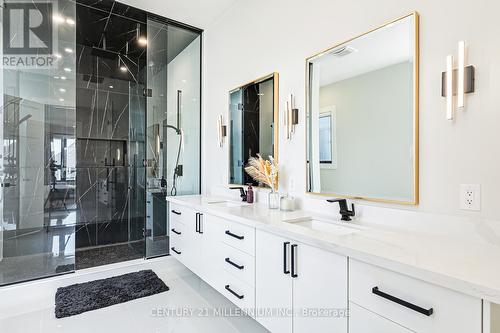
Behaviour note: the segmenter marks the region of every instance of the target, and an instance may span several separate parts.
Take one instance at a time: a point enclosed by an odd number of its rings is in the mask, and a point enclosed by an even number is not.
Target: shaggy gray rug
[[[71,316],[121,303],[140,298],[149,296],[170,290],[163,281],[150,269],[122,275],[105,279],[92,281],[84,283],[71,285],[66,287],[58,288],[55,298],[56,305],[55,310],[55,314],[56,318],[62,318]]]

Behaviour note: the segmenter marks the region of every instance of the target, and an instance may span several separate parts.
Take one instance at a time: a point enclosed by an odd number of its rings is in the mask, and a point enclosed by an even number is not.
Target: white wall
[[[216,118],[220,113],[227,115],[227,94],[231,87],[275,71],[280,72],[280,105],[282,109],[287,94],[294,93],[300,113],[300,124],[292,141],[285,141],[283,132],[280,136],[281,189],[301,197],[303,206],[307,208],[316,203],[305,193],[305,142],[304,138],[305,58],[336,43],[347,39],[415,10],[421,14],[420,42],[420,121],[420,205],[416,207],[394,206],[398,211],[390,211],[397,223],[403,224],[407,221],[397,218],[399,209],[464,216],[464,221],[470,222],[469,228],[474,229],[477,218],[500,219],[498,204],[500,200],[500,156],[498,152],[500,113],[500,52],[498,15],[500,2],[493,0],[463,1],[448,0],[436,1],[365,0],[351,1],[328,0],[295,1],[283,0],[255,0],[238,2],[205,31],[204,88],[204,191],[212,194],[223,188],[227,182],[227,144],[221,149],[217,146]],[[445,68],[445,55],[456,53],[457,42],[463,38],[470,47],[469,62],[476,66],[476,93],[467,97],[467,111],[458,113],[456,122],[448,122],[445,117],[445,101],[440,95],[440,74]],[[480,183],[482,187],[482,211],[478,213],[459,211],[459,187],[460,183]],[[484,232],[500,243],[500,234]],[[321,204],[324,209],[334,212],[338,209]],[[366,214],[374,209],[365,209]],[[376,207],[382,204],[369,204]]]

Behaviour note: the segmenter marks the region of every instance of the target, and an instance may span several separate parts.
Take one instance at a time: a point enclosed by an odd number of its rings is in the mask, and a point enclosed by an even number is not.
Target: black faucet
[[[328,199],[327,202],[333,203],[338,202],[340,207],[340,211],[339,212],[342,216],[341,220],[344,221],[351,221],[351,217],[355,217],[355,208],[353,203],[352,206],[352,211],[349,210],[347,204],[347,200],[345,199]]]
[[[240,197],[241,197],[243,202],[246,202],[247,200],[247,193],[243,187],[230,187],[230,189],[236,189],[240,190]]]

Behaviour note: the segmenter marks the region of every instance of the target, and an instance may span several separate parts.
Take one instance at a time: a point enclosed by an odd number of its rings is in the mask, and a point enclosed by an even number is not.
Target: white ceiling
[[[312,61],[315,64],[319,64],[320,78],[320,86],[322,86],[343,80],[392,65],[413,59],[414,48],[413,25],[413,18],[409,17],[356,39],[343,45],[354,48],[357,51],[341,57],[331,54],[327,54]]]
[[[203,29],[205,29],[216,20],[238,0],[152,0],[120,0],[124,3],[153,13],[162,16]]]

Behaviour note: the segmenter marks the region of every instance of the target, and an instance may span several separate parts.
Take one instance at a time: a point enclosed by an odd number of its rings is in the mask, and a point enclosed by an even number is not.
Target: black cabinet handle
[[[427,316],[431,316],[434,312],[433,308],[427,309],[420,307],[416,305],[403,300],[396,297],[380,291],[378,287],[373,287],[372,289],[372,293],[383,298],[403,306]]]
[[[171,230],[171,231],[178,235],[181,235],[181,232],[176,231],[173,227]]]
[[[199,213],[196,213],[195,229],[196,232],[199,233]]]
[[[231,231],[227,230],[226,229],[225,234],[230,236],[239,240],[243,240],[244,238],[244,236],[240,236],[230,232]]]
[[[239,265],[230,260],[229,256],[228,258],[225,258],[225,262],[226,262],[231,265],[239,269],[239,270],[243,270],[244,268],[244,266],[243,265]]]
[[[171,210],[172,213],[177,215],[181,215],[181,212],[175,211],[176,210]]]
[[[198,232],[201,234],[203,234],[203,215],[202,213],[198,213]]]
[[[181,255],[181,251],[177,251],[174,246],[173,248],[172,246],[171,250],[175,252],[176,254]]]
[[[283,273],[286,274],[290,274],[290,271],[288,267],[288,250],[290,243],[291,242],[284,242],[283,245]]]
[[[295,244],[291,246],[291,276],[294,278],[298,277],[296,270],[297,269],[296,260],[296,256],[297,244]]]
[[[244,297],[244,295],[240,295],[233,291],[230,287],[230,285],[225,285],[225,289],[235,296],[239,299],[243,299]]]

